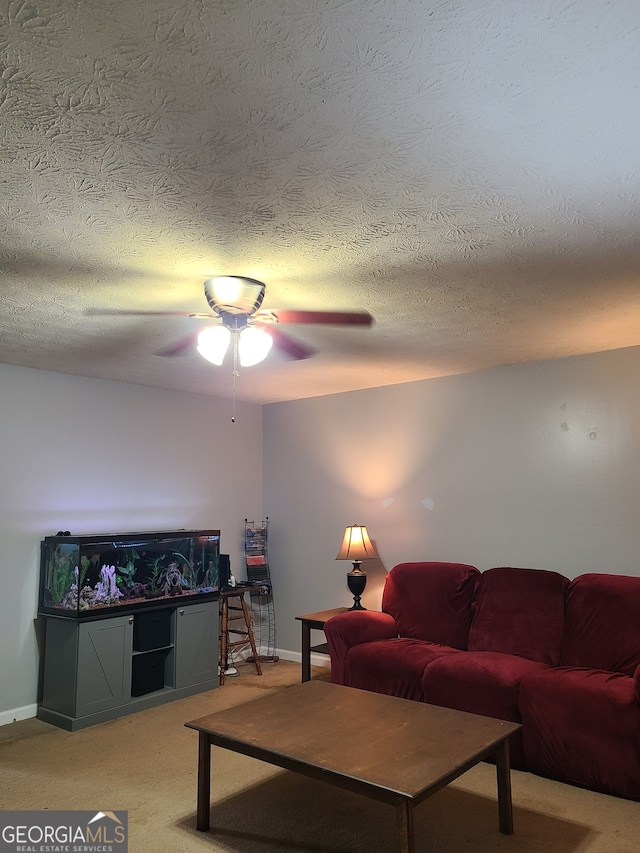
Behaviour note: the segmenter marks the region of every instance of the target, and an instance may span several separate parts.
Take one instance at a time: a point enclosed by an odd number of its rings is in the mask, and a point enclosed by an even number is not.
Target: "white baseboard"
[[[301,652],[287,650],[285,649],[276,649],[276,653],[280,658],[301,663],[302,659]],[[311,664],[315,666],[330,667],[330,659],[328,655],[311,653]]]
[[[18,721],[35,717],[37,712],[37,704],[32,704],[15,709],[6,711],[0,711],[0,726],[6,725]]]

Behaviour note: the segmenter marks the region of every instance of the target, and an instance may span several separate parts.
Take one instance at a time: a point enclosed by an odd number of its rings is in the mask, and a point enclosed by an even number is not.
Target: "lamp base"
[[[354,567],[353,571],[347,573],[347,585],[354,598],[354,604],[348,611],[361,610],[367,610],[361,604],[361,596],[366,586],[367,578],[366,573]]]

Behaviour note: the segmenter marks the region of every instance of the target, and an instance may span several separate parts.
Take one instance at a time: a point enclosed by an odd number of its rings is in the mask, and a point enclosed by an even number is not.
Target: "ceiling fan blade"
[[[189,317],[199,319],[215,319],[213,314],[209,313],[201,313],[182,311],[160,311],[112,309],[88,308],[84,313],[89,316],[178,316]]]
[[[269,327],[268,332],[272,337],[276,347],[292,359],[300,360],[308,358],[314,355],[316,350],[293,339],[276,327]]]
[[[173,357],[182,355],[189,349],[195,347],[201,329],[198,330],[159,350],[154,353],[155,355],[163,357]]]
[[[279,324],[319,324],[372,326],[373,318],[368,312],[310,311],[304,311],[281,309],[269,309],[269,312],[277,317]]]

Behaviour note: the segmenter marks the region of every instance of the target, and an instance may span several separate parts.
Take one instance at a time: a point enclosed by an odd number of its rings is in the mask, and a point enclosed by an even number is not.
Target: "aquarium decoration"
[[[181,601],[190,598],[215,597],[219,591],[220,532],[216,530],[137,533],[74,537],[68,534],[46,537],[41,544],[40,613],[68,618],[94,617],[174,601],[179,595]]]

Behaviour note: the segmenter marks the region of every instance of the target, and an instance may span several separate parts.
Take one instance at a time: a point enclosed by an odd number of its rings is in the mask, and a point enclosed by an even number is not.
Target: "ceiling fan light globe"
[[[265,359],[269,352],[273,343],[273,338],[266,332],[260,329],[252,327],[247,327],[240,333],[238,345],[240,362],[241,366],[245,367],[254,365],[259,363]]]
[[[223,326],[205,328],[199,333],[198,338],[197,350],[205,359],[214,364],[220,366],[222,364],[230,342],[231,334],[228,328]]]

